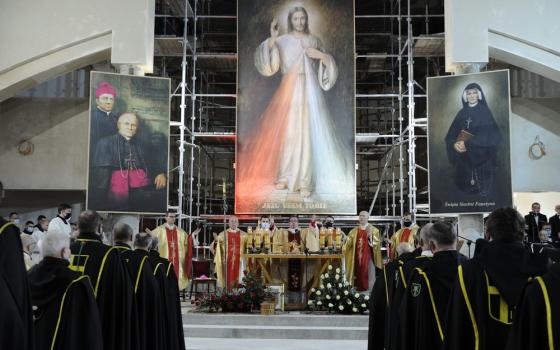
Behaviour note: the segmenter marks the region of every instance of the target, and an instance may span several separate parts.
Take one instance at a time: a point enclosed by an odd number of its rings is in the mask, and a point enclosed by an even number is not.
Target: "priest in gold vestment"
[[[165,217],[165,224],[159,226],[151,231],[146,230],[152,235],[158,238],[159,244],[159,253],[161,257],[169,260],[173,267],[179,283],[179,289],[183,290],[187,288],[189,279],[187,275],[186,266],[186,258],[188,250],[188,237],[185,231],[175,225],[176,215],[175,211],[169,210]]]
[[[396,258],[396,247],[401,243],[407,243],[414,247],[415,245],[414,237],[416,236],[419,226],[414,223],[413,220],[412,214],[408,212],[405,212],[402,218],[402,227],[395,233],[391,236],[390,241],[389,258],[392,260]]]
[[[375,270],[383,268],[383,261],[381,251],[381,239],[379,230],[372,225],[368,223],[369,213],[363,210],[359,215],[359,226],[350,231],[344,244],[342,249],[344,257],[346,278],[351,285],[355,286],[356,290],[363,291],[371,289],[375,280]]]
[[[214,261],[219,287],[228,289],[237,288],[238,283],[242,282],[243,272],[246,266],[246,261],[242,256],[246,251],[247,237],[246,233],[238,228],[239,221],[236,216],[229,217],[229,226],[227,230],[220,233],[217,238],[216,243],[216,247]]]

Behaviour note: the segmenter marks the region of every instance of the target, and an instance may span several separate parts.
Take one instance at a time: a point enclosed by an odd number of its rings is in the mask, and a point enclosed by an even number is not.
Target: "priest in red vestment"
[[[216,240],[216,247],[214,261],[219,287],[228,289],[235,288],[242,281],[243,273],[246,264],[244,260],[241,256],[245,251],[247,237],[245,232],[238,229],[239,221],[236,216],[230,216],[228,223],[228,229],[220,233]]]
[[[186,259],[189,248],[189,242],[188,237],[185,231],[175,225],[176,215],[175,211],[169,210],[165,217],[165,224],[158,226],[153,231],[146,230],[154,236],[158,238],[159,244],[159,252],[161,257],[169,260],[172,265],[179,282],[179,289],[182,290],[186,289],[188,284],[189,279],[187,271],[188,267],[186,263],[188,259]]]
[[[368,223],[369,217],[369,213],[363,210],[359,215],[359,225],[350,231],[344,244],[343,251],[345,266],[345,272],[348,282],[355,287],[357,291],[364,291],[372,288],[375,279],[375,269],[381,269],[383,265],[381,250],[381,241],[379,229]]]
[[[411,246],[415,246],[414,238],[419,228],[419,226],[414,223],[412,214],[409,212],[405,212],[402,218],[402,226],[396,233],[392,235],[390,241],[389,258],[392,260],[396,258],[396,247],[401,243],[407,243],[411,245]]]

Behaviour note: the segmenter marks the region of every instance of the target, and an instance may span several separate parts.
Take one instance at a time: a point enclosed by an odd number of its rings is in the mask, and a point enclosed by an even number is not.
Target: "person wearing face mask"
[[[31,269],[28,274],[33,310],[35,318],[34,327],[35,332],[34,339],[39,349],[80,349],[84,350],[102,349],[102,337],[101,322],[91,283],[89,277],[78,272],[73,271],[69,268],[70,248],[70,241],[68,235],[58,232],[54,232],[45,236],[40,245],[40,251],[44,257],[42,261]]]
[[[408,243],[414,246],[414,238],[419,228],[413,221],[413,215],[409,212],[405,212],[402,218],[402,226],[396,233],[391,236],[390,241],[389,257],[392,261],[396,256],[395,248],[401,243]]]
[[[34,230],[34,225],[33,221],[27,221],[25,224],[24,229],[23,227],[22,233],[30,235],[32,235],[32,234]]]
[[[63,203],[58,206],[58,215],[50,221],[49,225],[49,229],[56,230],[66,234],[70,237],[72,232],[72,229],[70,223],[70,219],[72,215],[72,210],[70,204]]]
[[[19,218],[19,214],[16,212],[10,212],[8,216],[10,222],[16,226],[18,226],[19,228],[20,223],[21,223]]]

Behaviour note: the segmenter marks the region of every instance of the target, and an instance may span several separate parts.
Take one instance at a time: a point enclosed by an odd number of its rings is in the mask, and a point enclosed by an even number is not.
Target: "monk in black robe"
[[[387,321],[388,327],[386,327],[386,349],[395,349],[398,343],[400,322],[399,309],[402,301],[409,285],[409,280],[415,268],[421,268],[428,264],[432,255],[428,242],[428,233],[432,224],[428,223],[422,227],[415,238],[417,248],[414,253],[414,257],[405,260],[400,259],[396,270],[393,277],[392,287],[392,299],[391,306],[388,311],[388,317]]]
[[[385,336],[388,330],[389,309],[392,304],[392,294],[394,291],[394,283],[392,283],[390,277],[394,275],[400,265],[418,255],[420,251],[407,251],[402,247],[410,246],[406,243],[401,243],[397,248],[397,258],[384,266],[382,273],[378,275],[375,282],[370,295],[368,337],[368,350],[381,350],[385,349],[386,341]]]
[[[118,133],[101,139],[96,144],[91,164],[88,198],[88,208],[115,211],[161,212],[166,205],[167,167],[167,157],[162,157],[161,149],[165,149],[158,134],[151,135],[150,139],[138,135],[140,121],[134,113],[124,113],[119,118],[117,123]]]
[[[139,233],[135,235],[134,244],[135,250],[123,251],[122,256],[125,261],[134,282],[134,297],[137,310],[137,316],[140,350],[163,350],[168,348],[167,346],[165,332],[165,312],[163,295],[161,295],[158,283],[154,276],[154,272],[149,261],[148,251],[151,243],[151,236],[146,233]]]
[[[68,235],[61,233],[50,233],[42,239],[40,248],[43,260],[29,271],[29,280],[31,291],[33,307],[36,350],[44,349],[69,350],[94,350],[103,349],[101,323],[98,309],[89,277],[80,273],[73,271],[69,268],[70,246]]]
[[[511,350],[540,349],[557,349],[560,345],[560,301],[558,297],[560,294],[560,263],[555,263],[550,269],[548,273],[541,277],[537,277],[529,282],[525,289],[524,294],[516,313],[506,349]]]
[[[164,299],[165,313],[165,324],[167,349],[172,350],[185,350],[185,345],[182,318],[180,303],[178,279],[173,271],[173,266],[168,259],[160,257],[158,249],[158,241],[157,237],[152,236],[151,250],[149,252],[149,261],[154,271],[154,275],[160,288],[160,292]]]
[[[532,254],[522,244],[524,229],[524,221],[518,212],[511,208],[501,208],[492,212],[486,221],[486,233],[490,240],[474,258],[460,265],[447,313],[446,330],[443,349],[456,350],[468,349],[491,350],[504,349],[514,316],[515,309],[528,279],[545,273],[547,269],[547,256]]]
[[[464,90],[462,99],[463,107],[456,115],[445,138],[448,158],[455,171],[454,181],[459,190],[469,194],[478,194],[484,196],[488,195],[492,189],[496,171],[496,159],[498,148],[502,141],[503,137],[493,116],[488,106],[483,92],[480,86],[475,82],[467,85]]]
[[[117,249],[103,244],[100,237],[97,233],[100,227],[101,221],[100,216],[94,211],[88,210],[81,213],[78,220],[79,234],[75,242],[71,244],[71,256],[70,265],[71,269],[89,277],[93,288],[101,319],[103,335],[103,349],[108,350],[126,350],[131,349],[131,319],[133,304],[133,293],[131,283],[124,263]]]
[[[22,254],[22,246],[20,236],[20,231],[16,226],[0,217],[0,346],[4,349],[19,349],[26,350],[34,348],[33,326],[32,309],[26,270]]]
[[[427,262],[422,269],[418,267],[414,269],[408,283],[408,287],[399,308],[399,325],[397,343],[395,348],[404,350],[413,349],[441,349],[445,332],[445,319],[449,300],[457,274],[457,267],[460,261],[465,261],[456,250],[456,233],[451,224],[441,221],[431,226],[428,232],[429,245],[434,254]]]

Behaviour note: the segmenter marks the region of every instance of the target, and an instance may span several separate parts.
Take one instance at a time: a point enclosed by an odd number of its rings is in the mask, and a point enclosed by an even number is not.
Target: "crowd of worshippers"
[[[95,211],[88,210],[80,213],[77,222],[77,235],[71,239],[71,234],[51,229],[52,219],[46,234],[39,241],[38,248],[41,260],[27,271],[21,253],[26,241],[34,237],[28,233],[21,233],[15,222],[0,219],[0,343],[3,349],[81,349],[129,350],[144,349],[185,349],[179,294],[179,281],[174,264],[159,254],[159,241],[157,236],[146,232],[133,234],[133,229],[127,224],[117,222],[112,231],[113,245],[104,244],[101,237],[101,216]]]
[[[474,256],[469,259],[457,251],[457,232],[454,224],[445,220],[427,224],[420,229],[413,240],[414,246],[408,242],[397,241],[394,258],[384,266],[371,291],[369,321],[368,350],[443,349],[447,350],[554,349],[560,346],[560,268],[559,250],[551,243],[557,242],[560,234],[559,227],[560,205],[556,206],[556,215],[549,220],[553,234],[547,231],[539,235],[546,226],[546,217],[539,213],[540,205],[534,203],[530,214],[524,218],[513,208],[502,208],[494,211],[485,219],[485,238],[476,241]],[[535,226],[539,231],[530,231]]]

